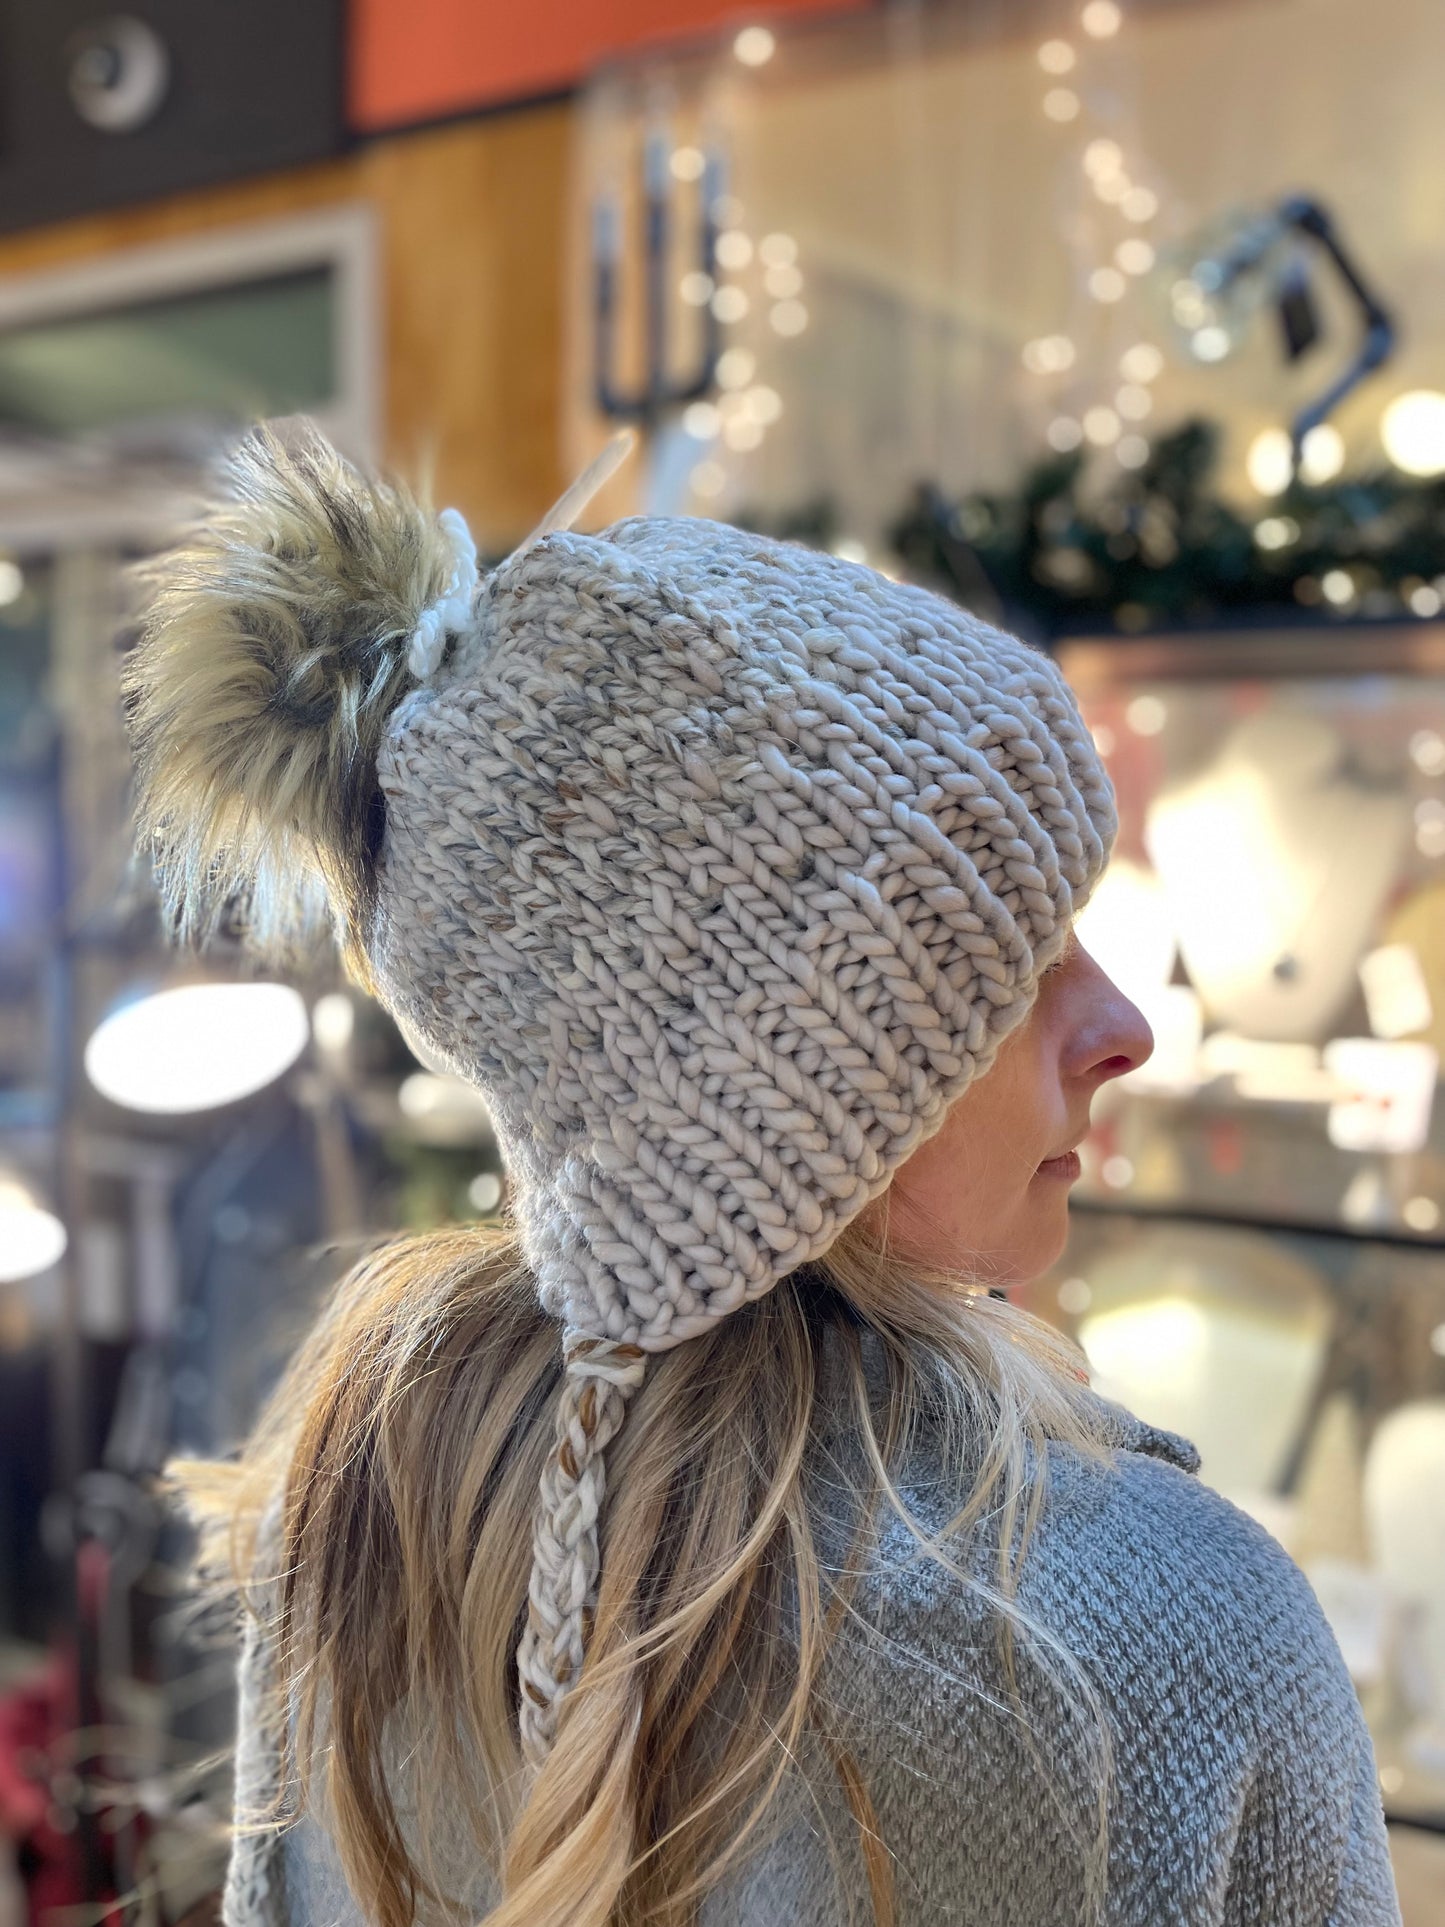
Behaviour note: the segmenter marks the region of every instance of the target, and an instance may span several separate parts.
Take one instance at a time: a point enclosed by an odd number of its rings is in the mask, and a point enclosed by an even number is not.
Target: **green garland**
[[[995,614],[1008,625],[1040,636],[1348,620],[1416,619],[1433,614],[1445,595],[1445,477],[1417,481],[1389,468],[1312,487],[1298,481],[1247,518],[1212,491],[1221,431],[1212,423],[1195,419],[1157,440],[1142,468],[1122,471],[1105,491],[1084,488],[1088,461],[1083,451],[1046,458],[1031,469],[1016,493],[976,492],[952,503],[931,485],[922,485],[888,536],[909,576]],[[770,530],[828,546],[835,537],[836,514],[825,500]]]

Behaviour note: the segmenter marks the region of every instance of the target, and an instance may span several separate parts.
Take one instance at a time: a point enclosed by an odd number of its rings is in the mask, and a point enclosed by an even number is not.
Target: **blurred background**
[[[1030,0],[544,0],[506,10],[469,0],[11,1],[0,20],[0,1524],[0,1927],[203,1919],[224,1860],[230,1633],[187,1612],[180,1536],[148,1493],[167,1454],[232,1447],[327,1285],[366,1235],[494,1214],[507,1185],[481,1102],[413,1061],[387,1019],[322,959],[298,981],[262,981],[223,943],[199,963],[166,952],[149,878],[132,860],[117,670],[135,631],[131,564],[179,527],[225,442],[255,416],[307,410],[354,456],[429,473],[495,557],[519,539],[620,421],[644,439],[598,512],[706,513],[808,541],[941,590],[1055,651],[1077,688],[1120,791],[1120,852],[1082,934],[1154,1023],[1155,1059],[1099,1102],[1066,1260],[1025,1297],[1082,1342],[1101,1388],[1201,1445],[1204,1477],[1265,1522],[1306,1569],[1338,1634],[1371,1724],[1409,1927],[1445,1922],[1445,1113],[1437,1099],[1445,991],[1445,8],[1424,0]]]

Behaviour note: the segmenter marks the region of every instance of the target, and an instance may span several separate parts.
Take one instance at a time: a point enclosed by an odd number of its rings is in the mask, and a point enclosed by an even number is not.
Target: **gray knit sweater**
[[[1267,1532],[1198,1481],[1194,1448],[1109,1406],[1115,1467],[1106,1471],[1050,1446],[1047,1507],[1024,1568],[1020,1603],[1086,1667],[1106,1702],[1115,1753],[1105,1927],[1390,1927],[1399,1920],[1370,1740],[1334,1639],[1303,1576]],[[827,1679],[893,1859],[898,1927],[1084,1927],[1079,1840],[1092,1809],[1079,1729],[1038,1668],[1021,1667],[1024,1708],[1053,1759],[1045,1778],[1009,1699],[989,1624],[967,1591],[890,1525],[856,1601],[859,1614],[836,1649]],[[866,1871],[835,1773],[806,1755],[791,1770],[772,1836],[704,1906],[701,1927],[836,1927],[870,1920]],[[244,1837],[234,1849],[224,1915],[228,1927],[364,1927],[323,1827],[308,1817],[275,1844]],[[270,1785],[274,1760],[253,1714],[266,1655],[253,1640],[242,1659],[238,1788],[246,1801]],[[942,1527],[957,1505],[924,1438],[902,1483],[916,1517]],[[455,1888],[478,1919],[494,1893],[483,1870],[460,1866]],[[864,1356],[876,1390],[881,1363],[867,1342]]]

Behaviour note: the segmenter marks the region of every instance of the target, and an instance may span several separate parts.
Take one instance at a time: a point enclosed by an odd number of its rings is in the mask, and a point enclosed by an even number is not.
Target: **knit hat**
[[[305,428],[253,434],[232,459],[230,491],[180,553],[155,566],[152,614],[129,671],[143,823],[157,844],[161,883],[183,929],[243,889],[262,939],[273,943],[314,909],[318,879],[348,956],[423,1055],[472,1083],[486,1099],[509,1178],[518,1236],[567,1355],[556,1440],[539,1499],[528,1625],[519,1655],[523,1752],[540,1765],[583,1657],[583,1626],[596,1583],[604,1452],[653,1353],[687,1340],[822,1252],[944,1117],[1022,1019],[1104,864],[1116,826],[1110,784],[1068,689],[1050,659],[939,597],[841,559],[706,520],[638,517],[589,536],[566,528],[594,478],[484,580],[460,516],[433,517],[396,487],[362,478]]]

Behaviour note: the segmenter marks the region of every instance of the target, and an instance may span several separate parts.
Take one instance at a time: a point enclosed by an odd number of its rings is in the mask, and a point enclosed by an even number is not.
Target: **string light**
[[[1175,282],[1170,291],[1171,306],[1175,319],[1182,328],[1191,328],[1202,326],[1208,319],[1209,309],[1199,285],[1192,278],[1186,277]]]
[[[1044,98],[1043,110],[1047,118],[1057,123],[1067,123],[1076,118],[1080,110],[1079,98],[1070,88],[1051,88]]]
[[[792,265],[781,265],[767,268],[764,275],[764,284],[767,292],[776,299],[792,299],[802,291],[803,279],[801,271]]]
[[[1115,406],[1119,414],[1126,420],[1137,421],[1147,418],[1152,409],[1153,399],[1147,387],[1130,382],[1119,389],[1115,397]]]
[[[717,407],[705,401],[692,403],[685,411],[683,417],[683,425],[688,435],[700,441],[710,441],[719,431],[721,420]]]
[[[1051,421],[1045,434],[1050,446],[1060,453],[1070,453],[1079,446],[1083,438],[1083,430],[1080,423],[1072,417],[1058,416]]]
[[[1127,469],[1139,469],[1148,461],[1150,446],[1146,438],[1136,433],[1132,433],[1122,437],[1116,447],[1116,457],[1120,464]]]
[[[1083,151],[1083,168],[1093,181],[1121,172],[1123,163],[1122,149],[1116,142],[1108,138],[1100,137],[1091,140]]]
[[[1416,809],[1415,842],[1420,854],[1433,860],[1445,854],[1445,806],[1435,797],[1423,801]]]
[[[719,288],[711,299],[712,311],[717,320],[725,325],[736,324],[745,318],[749,311],[750,305],[746,291],[734,285]]]
[[[722,431],[724,440],[729,448],[739,452],[750,452],[759,446],[763,438],[764,430],[759,423],[745,415],[740,415],[724,422]]]
[[[1110,303],[1120,300],[1126,291],[1125,277],[1115,267],[1105,266],[1094,270],[1089,279],[1089,290],[1094,299],[1102,303]]]
[[[704,307],[710,302],[715,291],[713,278],[705,272],[693,270],[682,277],[679,290],[681,298],[685,304],[695,307]]]
[[[1083,432],[1095,446],[1108,446],[1118,439],[1121,427],[1118,416],[1113,409],[1099,404],[1087,410],[1083,418]]]
[[[1152,190],[1141,186],[1133,186],[1128,189],[1121,199],[1121,210],[1126,219],[1137,224],[1147,222],[1153,218],[1158,210],[1158,197]]]
[[[1163,369],[1164,359],[1162,352],[1152,344],[1139,342],[1126,351],[1120,361],[1120,371],[1130,383],[1147,383],[1156,379]]]
[[[1286,431],[1277,427],[1261,431],[1251,443],[1246,458],[1246,473],[1251,484],[1259,494],[1268,496],[1283,493],[1294,475],[1292,440]],[[1343,466],[1345,452],[1342,438],[1331,424],[1320,424],[1306,435],[1301,451],[1300,478],[1311,485],[1318,485],[1333,478]]]
[[[700,180],[705,170],[705,158],[701,150],[693,146],[683,146],[674,150],[670,156],[669,165],[671,173],[678,181],[688,183]]]
[[[1037,53],[1037,61],[1042,70],[1051,75],[1062,75],[1071,71],[1076,63],[1076,52],[1069,43],[1061,39],[1051,39],[1040,46]]]
[[[1143,694],[1129,701],[1125,714],[1126,724],[1133,733],[1147,738],[1162,733],[1168,719],[1167,707],[1162,699],[1151,694]]]
[[[1430,476],[1445,472],[1445,394],[1429,390],[1417,390],[1397,396],[1385,409],[1381,423],[1381,434],[1387,455],[1396,467],[1411,475]]]
[[[744,66],[758,68],[770,62],[776,51],[776,39],[772,32],[764,26],[759,25],[745,28],[737,34],[732,45],[735,58]]]
[[[1308,484],[1317,485],[1327,482],[1339,474],[1344,465],[1345,455],[1344,443],[1339,431],[1330,424],[1324,422],[1308,432],[1302,445],[1300,459],[1301,478]]]
[[[725,390],[736,390],[746,388],[753,379],[756,369],[756,358],[752,352],[743,347],[734,347],[725,351],[718,360],[716,374],[717,385]]]
[[[1251,485],[1260,495],[1270,496],[1282,493],[1291,480],[1293,466],[1290,438],[1282,429],[1272,428],[1260,432],[1251,443],[1246,456],[1246,473]]]
[[[1075,346],[1067,336],[1055,335],[1029,341],[1021,352],[1024,364],[1031,372],[1045,374],[1065,371],[1074,364],[1076,353]]]
[[[753,244],[749,236],[740,229],[733,228],[723,232],[717,237],[716,248],[717,261],[729,271],[741,271],[749,265],[753,257]]]
[[[759,256],[764,266],[771,268],[791,267],[796,263],[798,248],[794,238],[783,232],[774,232],[764,237],[759,244]]]
[[[1116,248],[1115,258],[1120,268],[1130,275],[1141,275],[1147,273],[1154,265],[1156,257],[1154,249],[1150,243],[1134,236],[1123,241]]]
[[[1298,539],[1300,532],[1299,525],[1290,517],[1271,516],[1262,519],[1254,528],[1254,541],[1262,550],[1275,551],[1289,546]]]
[[[1122,23],[1122,12],[1115,0],[1088,0],[1080,15],[1080,23],[1087,34],[1096,39],[1110,38],[1118,32]]]
[[[771,311],[770,322],[775,331],[785,337],[797,336],[805,330],[808,324],[808,311],[802,302],[797,300],[786,300],[776,304]]]

